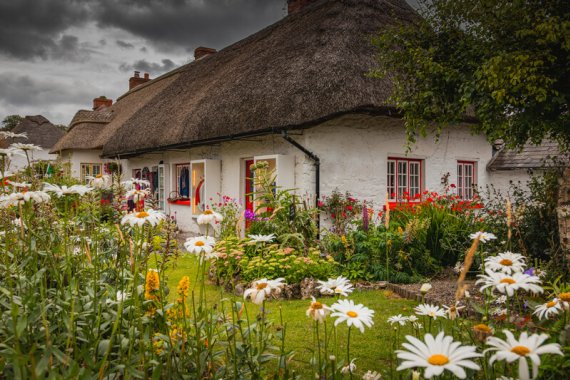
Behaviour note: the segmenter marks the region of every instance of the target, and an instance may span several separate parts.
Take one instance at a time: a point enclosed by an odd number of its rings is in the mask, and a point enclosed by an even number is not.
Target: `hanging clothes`
[[[201,201],[203,198],[203,189],[204,179],[201,179],[196,188],[195,194],[195,203],[193,204],[200,206],[201,211],[204,211],[202,205],[201,206]]]
[[[180,172],[179,183],[179,196],[187,198],[189,198],[190,192],[189,177],[190,179],[189,171],[188,167],[183,167]]]

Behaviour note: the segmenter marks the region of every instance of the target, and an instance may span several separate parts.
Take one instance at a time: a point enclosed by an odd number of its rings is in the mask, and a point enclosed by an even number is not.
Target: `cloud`
[[[76,56],[78,41],[74,41],[72,36],[63,35],[64,31],[73,26],[80,25],[90,17],[88,2],[76,0],[20,0],[16,1],[0,1],[0,53],[23,60],[43,59],[64,57],[68,58],[71,51],[72,56]]]
[[[149,72],[155,76],[171,70],[177,66],[172,60],[168,59],[162,59],[161,63],[157,63],[149,62],[143,59],[137,61],[132,64],[128,64],[124,63],[119,66],[120,70],[125,72],[134,70],[144,72]]]
[[[121,40],[116,40],[116,44],[120,47],[126,49],[133,49],[135,46],[131,43],[126,42]]]

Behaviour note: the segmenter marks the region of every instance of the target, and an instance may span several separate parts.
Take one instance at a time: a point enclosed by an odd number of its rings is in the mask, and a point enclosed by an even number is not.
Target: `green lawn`
[[[353,330],[351,341],[351,357],[356,359],[357,373],[362,374],[368,370],[386,370],[389,366],[389,355],[392,351],[392,343],[393,329],[386,321],[388,317],[397,314],[409,315],[417,302],[398,298],[387,298],[383,291],[356,291],[349,297],[357,303],[361,303],[375,311],[374,324],[373,329],[367,329],[363,335],[357,330]],[[267,304],[271,319],[277,324],[279,320],[279,308],[282,308],[283,318],[287,328],[286,342],[288,347],[296,352],[294,366],[300,371],[306,374],[310,373],[309,361],[311,356],[310,350],[313,345],[312,321],[306,316],[305,312],[309,305],[309,300],[278,300]],[[171,290],[170,295],[173,300],[178,281],[185,275],[189,276],[194,286],[197,270],[197,259],[189,256],[182,256],[168,269],[168,285]],[[239,298],[227,293],[222,293],[219,287],[208,285],[206,291],[208,302],[212,304],[219,302],[221,296]],[[338,338],[341,350],[338,356],[344,358],[347,328],[340,325]],[[329,305],[335,302],[333,298],[323,298],[319,300]],[[248,303],[249,310],[255,310],[256,306],[252,303]]]

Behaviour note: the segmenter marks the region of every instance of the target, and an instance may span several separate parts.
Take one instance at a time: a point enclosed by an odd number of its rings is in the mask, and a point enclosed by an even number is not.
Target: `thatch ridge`
[[[386,110],[390,105],[386,103],[392,89],[388,78],[382,80],[366,77],[367,73],[377,65],[374,48],[371,44],[371,36],[397,19],[412,22],[418,15],[402,0],[322,0],[212,55],[181,67],[166,75],[176,74],[175,79],[145,106],[121,123],[102,148],[105,156],[123,155],[175,146],[189,146],[201,142],[205,143],[227,136],[241,136],[309,125],[315,121],[359,109]],[[156,86],[152,81],[130,92],[122,100]]]
[[[0,148],[5,148],[13,143],[26,143],[38,145],[45,149],[51,149],[64,134],[66,133],[51,123],[48,119],[41,115],[37,115],[35,116],[25,116],[21,122],[17,126],[13,128],[12,132],[17,133],[25,133],[28,137],[27,139],[21,138],[0,141]]]

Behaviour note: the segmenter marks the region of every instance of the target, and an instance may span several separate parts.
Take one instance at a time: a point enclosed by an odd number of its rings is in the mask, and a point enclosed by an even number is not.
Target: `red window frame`
[[[457,190],[457,194],[461,199],[468,200],[473,199],[475,193],[474,189],[477,183],[477,169],[476,162],[472,161],[458,160],[457,163],[456,175],[457,183],[456,182]],[[465,181],[465,168],[470,166],[471,170],[471,184],[468,186],[466,186]]]
[[[423,189],[423,160],[419,159],[413,159],[394,157],[388,157],[387,162],[387,189],[390,202],[400,202],[404,200],[411,202],[420,202]],[[410,184],[411,175],[410,165],[411,163],[418,164],[419,167],[417,192],[412,194]],[[406,163],[406,182],[405,189],[400,195],[399,188],[400,188],[399,179],[400,175],[399,170],[400,163]],[[391,163],[395,164],[393,173],[392,174],[389,168]],[[404,199],[404,193],[408,193],[409,199]],[[389,177],[393,174],[393,180]],[[417,193],[419,196],[415,197]]]

